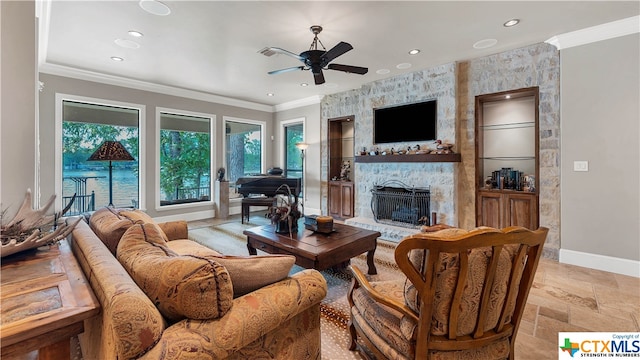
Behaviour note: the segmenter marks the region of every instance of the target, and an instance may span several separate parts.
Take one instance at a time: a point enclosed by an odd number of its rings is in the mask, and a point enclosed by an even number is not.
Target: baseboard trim
[[[640,278],[640,262],[632,260],[612,257],[596,254],[587,253],[564,249],[560,249],[559,254],[559,262],[599,270],[606,271],[629,276],[638,277]]]

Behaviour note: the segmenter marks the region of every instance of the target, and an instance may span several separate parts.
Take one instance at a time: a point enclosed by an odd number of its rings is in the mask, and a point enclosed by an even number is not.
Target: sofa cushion
[[[234,297],[241,296],[265,286],[279,281],[287,277],[295,261],[295,257],[291,255],[237,256],[225,256],[205,246],[190,240],[177,240],[167,242],[168,247],[181,255],[192,255],[213,260],[223,265],[229,273],[233,285]]]
[[[169,320],[176,321],[184,318],[197,319],[210,319],[222,317],[232,307],[233,291],[228,271],[219,263],[211,259],[190,255],[180,255],[169,249],[160,228],[154,223],[132,225],[124,234],[118,245],[117,258],[138,285],[158,308],[161,313]]]
[[[107,247],[115,257],[118,247],[118,243],[127,229],[136,224],[141,224],[150,222],[154,222],[152,218],[143,211],[139,210],[120,209],[109,207],[104,207],[95,211],[89,219],[89,225],[91,228]],[[162,232],[162,235],[166,242],[167,238]]]

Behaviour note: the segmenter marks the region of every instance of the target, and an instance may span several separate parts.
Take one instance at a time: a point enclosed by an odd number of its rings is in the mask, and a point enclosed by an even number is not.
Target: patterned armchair
[[[454,228],[431,233],[421,233],[405,237],[395,249],[395,259],[399,268],[406,276],[406,280],[378,282],[368,282],[361,270],[352,265],[354,280],[348,295],[351,312],[350,324],[351,350],[360,349],[364,356],[381,359],[513,359],[515,339],[529,291],[536,271],[548,230],[542,227],[533,231],[518,226],[501,229],[482,227],[470,231]]]

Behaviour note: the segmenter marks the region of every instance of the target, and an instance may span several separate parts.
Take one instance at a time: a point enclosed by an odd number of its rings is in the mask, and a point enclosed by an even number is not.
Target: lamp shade
[[[135,160],[133,157],[121,143],[117,141],[104,141],[95,151],[88,159],[87,161],[130,161]]]
[[[295,145],[298,149],[302,150],[306,150],[307,149],[309,145],[307,143],[301,142],[300,143],[296,143]]]

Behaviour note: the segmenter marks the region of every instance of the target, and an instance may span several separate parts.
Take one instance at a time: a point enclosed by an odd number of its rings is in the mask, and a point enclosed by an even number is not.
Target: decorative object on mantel
[[[448,154],[453,153],[452,147],[453,149],[454,144],[443,142],[441,141],[443,140],[435,140],[437,141],[433,142],[437,144],[436,149],[436,154]]]
[[[0,257],[4,257],[22,251],[45,245],[49,245],[55,243],[68,235],[82,218],[78,217],[75,221],[69,224],[62,222],[58,223],[58,220],[69,210],[75,199],[75,195],[65,209],[55,214],[46,215],[46,213],[53,203],[56,195],[52,195],[46,204],[39,209],[35,210],[31,208],[32,200],[31,190],[27,189],[24,201],[13,219],[6,224],[1,224],[0,239],[1,237]],[[0,216],[4,217],[6,210],[3,210]]]
[[[275,231],[278,233],[288,234],[292,237],[293,232],[297,232],[298,221],[302,216],[297,194],[293,194],[290,187],[286,184],[281,184],[276,191],[276,201],[274,206],[269,207],[265,217],[270,218],[271,224],[275,224]]]

